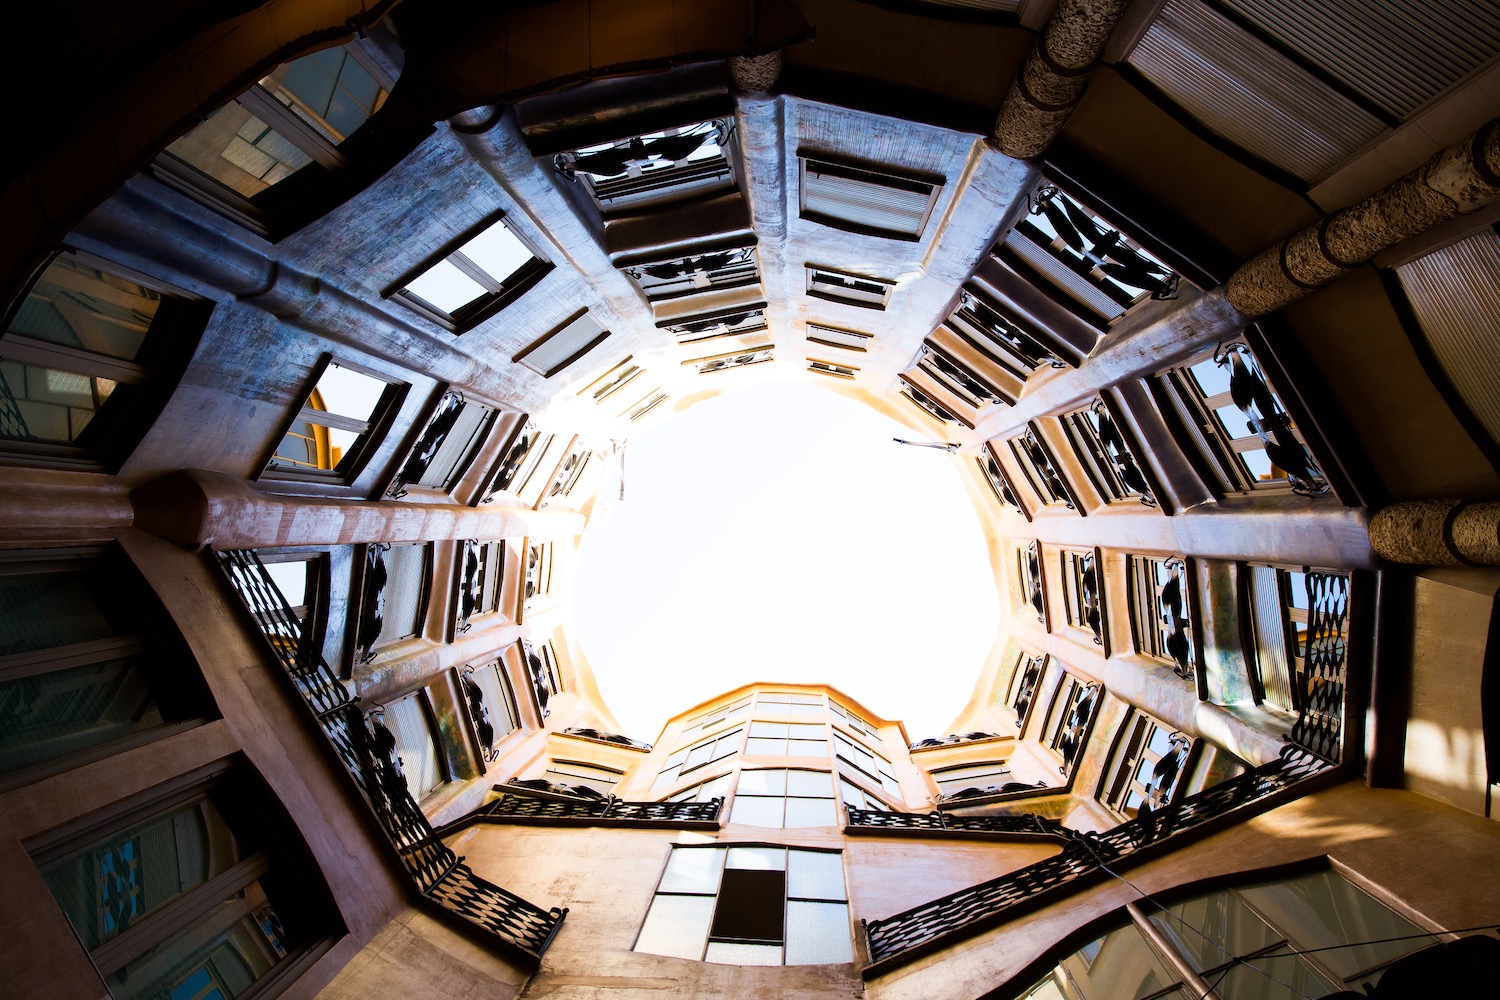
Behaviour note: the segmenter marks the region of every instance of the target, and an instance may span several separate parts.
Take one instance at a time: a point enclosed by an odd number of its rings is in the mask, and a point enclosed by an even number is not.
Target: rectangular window
[[[1308,662],[1310,650],[1322,650],[1341,663],[1345,655],[1347,619],[1345,612],[1349,582],[1347,575],[1320,572],[1307,569],[1295,570],[1250,565],[1247,580],[1255,672],[1263,702],[1289,713],[1305,711],[1308,694],[1314,684]],[[1318,616],[1313,613],[1319,597],[1337,598],[1327,602],[1335,613]]]
[[[563,691],[562,677],[559,671],[556,655],[550,642],[535,644],[522,640],[521,645],[529,677],[543,718],[549,714],[548,706],[551,698]]]
[[[524,598],[528,603],[534,598],[546,595],[550,591],[552,570],[552,542],[534,542],[528,544],[524,588]]]
[[[861,307],[884,310],[889,302],[895,283],[884,279],[864,276],[813,265],[806,265],[807,291],[810,296]]]
[[[762,302],[751,306],[740,306],[678,320],[664,321],[658,324],[674,335],[678,344],[691,345],[706,341],[717,341],[732,349],[743,349],[753,342],[748,335],[767,329],[765,317],[766,304]],[[764,341],[764,336],[754,341]]]
[[[818,324],[808,323],[806,337],[809,342],[828,347],[832,347],[865,354],[874,335]]]
[[[591,763],[561,760],[551,760],[542,775],[544,779],[554,784],[588,788],[606,795],[611,794],[612,789],[624,776],[620,770]]]
[[[541,280],[553,267],[502,217],[494,217],[465,233],[433,259],[429,259],[384,293],[448,330],[460,334],[476,327]]]
[[[520,728],[520,718],[511,685],[504,671],[504,662],[498,659],[482,666],[467,668],[463,671],[464,690],[471,718],[474,722],[482,753],[487,763],[493,759],[495,745],[506,736]]]
[[[461,393],[449,391],[445,394],[418,442],[387,491],[387,495],[396,498],[403,496],[410,485],[450,492],[468,468],[498,416],[498,411],[471,400],[465,400]]]
[[[825,701],[822,695],[785,692],[763,692],[758,695],[757,705],[760,710],[757,714],[763,717],[767,716],[788,715],[806,717],[823,717]]]
[[[620,265],[622,270],[636,281],[651,301],[677,298],[710,290],[741,287],[758,283],[760,276],[756,246],[751,245],[712,250],[664,260]]]
[[[732,163],[725,152],[734,130],[734,119],[715,119],[555,154],[552,165],[564,178],[583,185],[605,216],[647,208],[656,209],[673,202],[705,196],[735,187]]]
[[[1181,558],[1159,559],[1133,555],[1128,557],[1128,572],[1131,583],[1130,597],[1136,652],[1171,662],[1178,676],[1188,679],[1194,676],[1196,656],[1192,634],[1190,584],[1187,564]]]
[[[835,730],[834,736],[835,750],[838,759],[854,767],[871,781],[880,785],[886,793],[899,797],[901,793],[900,785],[894,773],[891,763],[882,756],[864,748]]]
[[[518,494],[523,490],[551,443],[552,436],[544,434],[528,417],[522,421],[514,436],[503,450],[503,454],[495,469],[483,502],[492,501],[496,493],[507,492]]]
[[[1023,435],[1008,441],[1014,459],[1037,497],[1046,505],[1060,504],[1071,510],[1077,509],[1071,490],[1059,472],[1049,451],[1034,427],[1028,427]]]
[[[578,391],[577,396],[585,397],[596,403],[601,403],[645,373],[643,368],[633,362],[633,357],[628,355],[612,366],[603,374]]]
[[[471,619],[476,615],[489,614],[499,610],[506,562],[506,543],[502,540],[483,541],[470,539],[463,542],[460,552],[461,565],[458,582],[457,617],[457,630],[462,633],[471,627]]]
[[[634,422],[645,416],[663,402],[670,398],[667,394],[662,392],[657,389],[653,389],[644,396],[621,413],[621,417],[626,417],[629,421]]]
[[[942,187],[942,179],[927,180],[799,156],[801,175],[801,214],[804,219],[856,233],[915,241],[920,239]]]
[[[420,634],[423,625],[430,565],[430,545],[422,543],[375,543],[366,547],[356,632],[356,662],[366,663],[373,659],[379,647]]]
[[[1029,607],[1035,614],[1040,624],[1047,626],[1047,608],[1045,599],[1039,543],[1033,540],[1023,549],[1017,549],[1017,569],[1019,586],[1018,595],[1021,607]]]
[[[832,362],[810,359],[808,365],[808,371],[826,376],[844,379],[854,379],[860,369],[854,366],[842,365]]]
[[[290,423],[263,472],[264,478],[349,483],[360,472],[409,387],[347,363],[326,359],[315,369],[313,386]]]
[[[739,752],[744,728],[740,727],[701,741],[670,756],[660,772],[653,788],[660,789],[675,783],[681,775]]]
[[[1060,421],[1076,455],[1097,495],[1105,502],[1134,499],[1148,506],[1155,506],[1156,502],[1142,466],[1137,460],[1118,424],[1102,399],[1096,399],[1089,407],[1063,416]]]
[[[1097,645],[1105,646],[1105,606],[1101,576],[1098,570],[1098,550],[1082,551],[1062,550],[1060,554],[1062,582],[1064,586],[1065,612],[1068,624],[1089,632]]]
[[[550,486],[543,495],[543,500],[548,500],[554,497],[569,495],[579,482],[588,466],[591,454],[583,443],[577,443],[558,466]]]
[[[975,412],[984,404],[1011,402],[1002,392],[974,370],[944,350],[929,338],[923,344],[915,367],[926,375],[953,398]]]
[[[1032,372],[1044,365],[1056,368],[1064,368],[1064,361],[1060,359],[1045,333],[1020,319],[1007,316],[974,288],[966,287],[961,293],[959,307],[948,317],[947,326],[964,342],[1020,383],[1024,383]]]
[[[774,348],[769,346],[741,353],[717,355],[686,361],[682,364],[696,366],[700,376],[772,361]]]
[[[873,725],[857,714],[847,709],[835,702],[830,701],[830,707],[838,720],[855,732],[863,736],[873,739],[880,739]]]
[[[741,718],[749,712],[752,696],[746,696],[726,705],[715,708],[687,720],[678,736],[685,738],[692,734],[713,729],[729,721]]]
[[[745,754],[772,756],[808,756],[827,757],[828,750],[826,725],[819,723],[792,723],[755,721],[751,723],[745,750]]]
[[[799,965],[848,963],[854,960],[844,879],[840,853],[767,846],[674,846],[635,945],[634,951],[732,965]]]
[[[1128,818],[1135,818],[1144,802],[1153,810],[1160,810],[1170,803],[1184,776],[1191,738],[1168,727],[1139,711],[1133,711],[1122,730],[1123,735],[1106,770],[1100,797],[1110,807]]]
[[[898,377],[902,380],[901,394],[913,403],[928,416],[942,423],[960,422],[959,418],[915,385],[904,375],[904,374]]]
[[[1064,762],[1058,771],[1066,776],[1080,757],[1100,701],[1100,687],[1096,684],[1086,684],[1070,674],[1064,673],[1049,710],[1043,741],[1062,756]]]
[[[776,828],[832,827],[839,824],[835,803],[832,776],[829,772],[781,769],[741,770],[730,819],[730,823]]]
[[[845,778],[840,777],[839,782],[840,797],[846,807],[868,811],[888,812],[892,811],[891,807],[881,800]]]
[[[674,802],[707,802],[715,798],[723,799],[728,795],[733,783],[733,775],[725,774],[689,787],[668,797],[665,801]]]
[[[1014,711],[1016,727],[1024,732],[1034,701],[1037,689],[1043,675],[1044,659],[1041,655],[1026,652],[1022,652],[1013,673],[1008,702]]]
[[[395,737],[395,756],[400,759],[401,770],[412,798],[418,801],[451,778],[440,740],[430,697],[425,689],[398,699],[375,711],[375,718]]]
[[[512,362],[521,364],[545,378],[554,376],[587,354],[610,336],[585,310],[576,314],[566,322],[524,348],[511,358]]]
[[[986,481],[997,499],[1004,505],[1020,513],[1025,514],[1007,475],[1000,463],[996,450],[996,442],[991,441],[986,443],[984,456],[977,460]]]
[[[1012,773],[1003,761],[990,761],[955,766],[933,771],[932,776],[939,788],[940,794],[944,799],[969,798],[1001,793],[1004,785],[1012,781]]]

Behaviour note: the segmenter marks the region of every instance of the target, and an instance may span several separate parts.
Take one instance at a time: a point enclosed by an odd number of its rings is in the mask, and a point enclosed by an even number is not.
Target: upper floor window
[[[566,322],[530,344],[512,357],[512,362],[521,364],[545,378],[554,376],[594,349],[610,335],[604,330],[585,309],[577,313]]]
[[[873,739],[879,739],[878,734],[873,725],[862,717],[840,705],[836,702],[830,701],[830,706],[835,716],[852,730],[861,735]]]
[[[1044,659],[1041,655],[1022,652],[1013,673],[1009,698],[1009,703],[1015,713],[1015,726],[1023,731],[1034,701],[1035,695],[1043,673]]]
[[[1248,582],[1254,673],[1263,702],[1288,712],[1307,712],[1312,694],[1324,685],[1315,680],[1319,666],[1342,664],[1346,656],[1349,578],[1345,575],[1306,569],[1295,570],[1250,565]]]
[[[1128,445],[1119,425],[1102,399],[1096,399],[1089,407],[1064,416],[1062,424],[1072,446],[1097,494],[1106,502],[1134,498],[1148,506],[1155,506],[1156,502],[1143,468]]]
[[[824,161],[803,155],[799,157],[801,166],[801,215],[805,219],[857,233],[915,241],[920,238],[943,186],[940,178],[925,179]]]
[[[757,705],[760,715],[786,715],[814,717],[822,717],[824,713],[824,699],[822,695],[785,692],[763,692],[758,695]]]
[[[828,756],[827,727],[823,724],[767,722],[756,721],[751,723],[745,750],[747,754],[778,756]]]
[[[884,802],[855,784],[840,776],[839,781],[839,791],[841,799],[846,807],[870,811],[890,812],[892,808]]]
[[[734,965],[801,965],[849,963],[854,959],[844,878],[840,853],[773,846],[674,846],[634,946],[634,951]]]
[[[513,436],[502,450],[502,456],[495,469],[482,502],[492,501],[496,493],[506,491],[518,494],[523,491],[550,446],[553,436],[545,434],[529,418],[523,420],[514,432]]]
[[[168,366],[165,351],[184,352],[183,335],[201,326],[207,307],[147,284],[144,279],[113,275],[105,262],[68,250],[53,258],[9,314],[0,341],[0,437],[5,453],[51,461],[96,456],[118,460],[146,429],[155,414],[151,402],[164,402],[163,394],[152,389]]]
[[[285,63],[167,147],[157,161],[155,170],[165,181],[258,228],[265,192],[312,164],[329,171],[340,171],[347,163],[340,146],[380,109],[395,82],[379,59],[359,39]]]
[[[490,762],[495,758],[495,744],[520,727],[520,718],[510,682],[504,671],[503,661],[496,660],[478,667],[466,668],[462,675],[462,682],[471,720],[485,761]]]
[[[1032,195],[1029,213],[1007,237],[1002,246],[1056,291],[1082,317],[1101,325],[1111,322],[1144,298],[1167,299],[1177,296],[1178,276],[1136,243],[1052,185],[1046,183]]]
[[[423,624],[430,571],[430,545],[421,543],[373,543],[365,548],[364,568],[359,591],[359,604],[356,628],[356,663],[366,663],[373,659],[379,647],[420,634]]]
[[[867,352],[869,342],[874,338],[871,334],[818,324],[808,323],[806,337],[809,342],[850,351],[862,353]]]
[[[958,307],[949,317],[947,324],[964,341],[1006,373],[1023,383],[1034,370],[1044,365],[1057,368],[1065,366],[1042,332],[1006,315],[988,302],[976,291],[966,287],[961,293]]]
[[[522,645],[526,667],[541,714],[545,718],[549,713],[548,705],[552,697],[562,692],[563,684],[557,661],[556,655],[550,642],[543,642],[535,644],[523,640]]]
[[[667,797],[666,801],[675,802],[706,802],[716,798],[724,799],[734,784],[734,774],[724,774],[689,787]]]
[[[314,371],[314,384],[290,422],[264,470],[263,476],[283,480],[351,482],[363,467],[409,387],[353,365],[325,358]]]
[[[733,165],[727,153],[734,130],[733,119],[716,119],[555,154],[552,165],[565,178],[583,185],[605,216],[706,195],[734,187]]]
[[[968,797],[999,793],[1012,779],[1012,773],[1004,761],[988,761],[943,768],[932,772],[932,776],[943,798]]]
[[[925,341],[919,353],[916,368],[923,372],[944,390],[971,410],[975,410],[987,403],[1000,403],[1009,401],[998,389],[979,373],[929,339]]]
[[[692,254],[670,259],[629,265],[622,268],[640,285],[649,300],[675,298],[713,289],[733,288],[757,283],[760,279],[756,246],[741,246]]]
[[[884,279],[859,275],[810,264],[806,266],[807,291],[810,296],[861,307],[884,310],[889,302],[896,283]]]
[[[681,775],[713,762],[735,754],[739,751],[744,729],[740,727],[696,743],[669,756],[658,774],[652,789],[660,789],[675,783]]]
[[[588,788],[603,794],[610,794],[613,788],[623,777],[623,772],[617,769],[586,762],[559,760],[550,760],[542,776],[547,781],[557,784]]]
[[[1045,626],[1047,622],[1041,559],[1039,543],[1033,539],[1025,548],[1017,550],[1017,564],[1018,580],[1020,585],[1018,597],[1020,606],[1028,606],[1035,612],[1038,622]]]
[[[542,279],[554,265],[542,258],[532,244],[501,217],[493,218],[464,233],[385,292],[442,327],[459,334],[474,328]]]
[[[1059,472],[1049,450],[1033,427],[1028,427],[1023,435],[1009,441],[1011,451],[1033,491],[1044,504],[1062,504],[1072,511],[1077,509],[1070,488]]]
[[[466,471],[482,445],[499,411],[463,397],[462,393],[451,391],[446,393],[415,446],[387,491],[388,496],[399,499],[410,485],[450,492]]]
[[[1063,550],[1060,554],[1062,582],[1064,587],[1065,607],[1068,624],[1089,631],[1092,635],[1095,644],[1103,646],[1105,642],[1104,602],[1102,582],[1098,566],[1097,550],[1083,551]]]
[[[457,630],[462,633],[471,627],[471,619],[476,615],[492,613],[500,609],[506,566],[506,543],[502,540],[483,541],[472,539],[463,542],[460,552],[461,565],[458,583],[457,618]]]
[[[709,730],[733,720],[743,717],[749,710],[753,697],[748,695],[735,701],[699,714],[685,721],[679,735],[684,737],[697,732]]]
[[[765,347],[745,352],[719,355],[695,359],[684,363],[696,366],[699,374],[704,375],[773,361],[774,347]]]
[[[879,784],[886,793],[897,796],[901,796],[901,789],[890,762],[882,756],[866,749],[835,730],[834,739],[837,758],[852,766],[864,774],[871,781]]]
[[[1187,564],[1180,558],[1162,560],[1141,556],[1128,556],[1134,638],[1137,652],[1170,661],[1179,677],[1192,678],[1196,659],[1192,637],[1190,591]]]
[[[1067,776],[1077,762],[1088,736],[1101,699],[1099,684],[1084,682],[1065,671],[1053,698],[1043,735],[1044,742],[1062,756],[1064,762],[1058,771]]]
[[[552,542],[539,542],[528,543],[527,550],[524,585],[524,599],[528,602],[537,597],[546,595],[551,588],[552,565]]]
[[[1213,354],[1162,374],[1160,381],[1169,403],[1180,418],[1193,446],[1214,468],[1220,488],[1231,492],[1290,487],[1292,491],[1310,496],[1327,493],[1331,487],[1316,465],[1299,430],[1284,409],[1246,345],[1237,343],[1220,347]]]
[[[395,754],[410,793],[418,801],[450,778],[446,756],[443,752],[431,697],[425,689],[396,700],[374,712],[376,721],[387,729],[395,739]]]
[[[929,416],[943,423],[957,422],[959,418],[909,381],[902,375],[902,386],[901,393]]]
[[[1129,818],[1135,818],[1143,804],[1156,811],[1170,803],[1184,778],[1191,738],[1138,711],[1133,711],[1125,726],[1101,786],[1100,798],[1109,806]]]
[[[1024,513],[1009,479],[995,454],[995,442],[987,442],[983,456],[977,460],[986,481],[998,500],[1003,504],[1018,512]]]
[[[767,329],[765,317],[766,303],[760,303],[753,306],[739,306],[683,319],[663,322],[663,327],[673,334],[679,344],[686,346],[706,341],[717,341],[727,348],[740,349],[765,339],[747,336]]]
[[[856,366],[844,365],[817,359],[809,359],[808,366],[808,371],[832,377],[846,379],[855,379],[860,369]]]
[[[832,776],[829,772],[788,769],[741,770],[730,819],[731,823],[777,828],[829,827],[838,825]]]

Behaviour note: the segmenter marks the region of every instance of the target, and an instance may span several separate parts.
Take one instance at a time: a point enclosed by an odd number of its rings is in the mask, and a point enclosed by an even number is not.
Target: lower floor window
[[[674,847],[635,946],[635,951],[733,965],[787,965],[840,964],[854,961],[841,853],[756,845],[736,846]]]

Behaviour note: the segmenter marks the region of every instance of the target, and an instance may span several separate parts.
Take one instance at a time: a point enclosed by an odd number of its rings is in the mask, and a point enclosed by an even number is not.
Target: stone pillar
[[[734,89],[739,93],[746,94],[767,93],[773,88],[779,77],[782,67],[782,53],[780,49],[760,55],[734,56],[729,59],[729,69]]]
[[[1043,153],[1057,137],[1081,99],[1089,71],[1094,67],[1128,0],[1061,0],[1006,96],[987,144],[992,148],[1016,159],[1031,159]]]
[[[1374,514],[1369,524],[1371,548],[1381,557],[1392,562],[1416,565],[1457,565],[1500,566],[1500,502],[1480,502],[1456,499],[1439,499],[1397,503]]]
[[[1465,139],[1437,153],[1428,162],[1359,203],[1328,215],[1320,224],[1305,229],[1255,256],[1232,275],[1225,287],[1230,303],[1247,318],[1268,314],[1361,265],[1381,251],[1459,215],[1474,212],[1500,197],[1500,120],[1496,118]]]

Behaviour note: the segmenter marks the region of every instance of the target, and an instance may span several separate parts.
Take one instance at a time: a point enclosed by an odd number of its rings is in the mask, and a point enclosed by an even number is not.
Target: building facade
[[[33,9],[12,45],[17,81],[59,80],[18,113],[28,141],[6,178],[6,325],[0,339],[0,847],[9,863],[0,962],[17,997],[474,995],[1325,996],[1371,984],[1408,953],[1500,922],[1495,820],[1495,596],[1500,587],[1500,302],[1500,18],[1480,5],[1335,5],[1299,12],[1258,0],[551,2],[484,9],[440,0],[127,5],[113,21]],[[677,711],[661,734],[620,734],[567,620],[578,543],[631,435],[715,395],[768,379],[802,379],[876,408],[944,450],[978,510],[1003,603],[1001,627],[947,734],[912,734],[814,677],[752,685]]]

